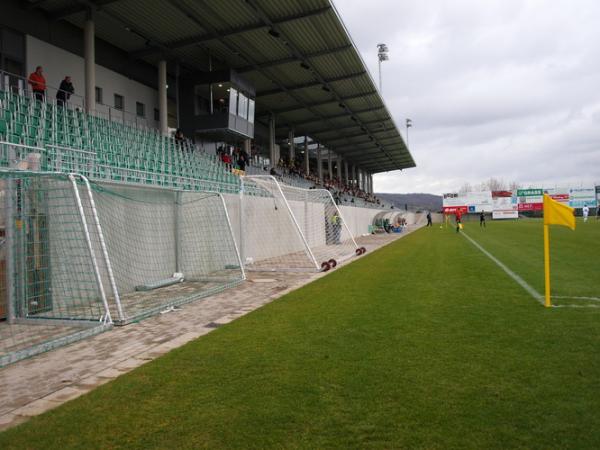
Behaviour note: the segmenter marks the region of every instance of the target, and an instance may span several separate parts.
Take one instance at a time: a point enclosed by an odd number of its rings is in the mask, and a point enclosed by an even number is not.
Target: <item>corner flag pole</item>
[[[549,226],[545,224],[544,227],[544,257],[545,279],[545,300],[544,307],[551,307],[550,282],[550,263],[549,230]]]
[[[560,225],[568,227],[574,230],[576,226],[573,208],[562,204],[552,199],[548,194],[543,194],[543,201],[544,227],[544,255],[545,277],[545,307],[551,307],[550,284],[550,268],[549,225]]]

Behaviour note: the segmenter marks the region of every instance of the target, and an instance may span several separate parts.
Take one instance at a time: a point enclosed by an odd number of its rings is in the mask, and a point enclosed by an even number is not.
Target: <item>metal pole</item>
[[[95,110],[95,87],[96,83],[95,76],[95,26],[93,18],[93,12],[90,10],[84,25],[84,60],[85,82],[85,107],[87,112],[89,113]]]
[[[180,232],[180,228],[181,202],[181,191],[176,191],[175,196],[175,225],[174,229],[175,235],[175,272],[180,274],[181,246]]]
[[[379,77],[379,86],[380,94],[382,94],[382,81],[381,64],[381,60],[382,59],[378,58]]]
[[[89,181],[84,175],[78,175],[83,181],[86,186],[94,223],[97,231],[101,249],[105,263],[109,280],[115,301],[120,320],[125,320],[122,309],[120,298],[117,287],[116,282],[110,261],[105,240],[99,220],[97,210]]]
[[[112,323],[109,307],[101,277],[92,244],[83,206],[75,178],[75,174],[69,174],[68,178],[71,182],[83,229],[94,272],[95,277],[98,285],[102,302],[105,309],[106,317],[105,322]]]
[[[244,203],[245,189],[245,184],[243,175],[240,179],[239,206],[240,204],[239,217],[239,246],[240,260],[242,263],[242,267],[245,263],[246,259],[245,252],[244,229],[245,207]]]
[[[310,160],[308,144],[308,136],[305,135],[304,139],[305,165],[305,172],[307,176],[310,175]]]
[[[179,62],[177,62],[176,67],[176,79],[175,84],[176,90],[175,94],[176,106],[176,119],[177,127],[179,130],[180,126],[180,99],[179,86],[180,70],[180,66]]]
[[[235,241],[235,237],[227,208],[226,203],[222,194],[217,193],[220,199],[224,209],[225,216],[227,224],[234,246],[242,274],[242,279],[246,281],[246,275],[243,263],[242,262],[241,255],[237,245]],[[241,232],[240,235],[241,237]]]
[[[165,135],[168,133],[167,91],[167,64],[166,60],[160,60],[158,67],[158,82],[159,118],[159,128],[162,134]]]
[[[317,173],[319,181],[321,184],[323,182],[322,159],[322,153],[320,143],[318,143],[317,146],[317,159],[318,169]]]
[[[213,87],[212,83],[209,83],[209,103],[210,101],[209,107],[210,115],[213,115],[214,111],[214,107],[213,102],[214,104],[213,91]],[[209,49],[208,54],[208,66],[209,72],[212,72],[212,57]]]
[[[16,292],[14,280],[15,272],[15,263],[14,259],[15,255],[14,249],[15,241],[15,235],[14,228],[16,223],[16,219],[13,215],[14,187],[14,180],[10,177],[6,179],[5,204],[6,247],[7,248],[6,257],[6,271],[5,275],[6,279],[7,309],[7,319],[8,323],[13,323],[15,318],[15,312]]]

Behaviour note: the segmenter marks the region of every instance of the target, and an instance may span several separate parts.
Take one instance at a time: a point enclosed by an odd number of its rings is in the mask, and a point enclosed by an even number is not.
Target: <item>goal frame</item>
[[[241,182],[239,199],[240,211],[239,217],[240,241],[240,250],[241,260],[246,266],[246,270],[255,270],[247,265],[246,259],[244,231],[246,223],[245,206],[247,193],[246,188],[246,181],[259,180],[265,180],[271,182],[281,197],[287,214],[291,221],[295,232],[299,237],[303,245],[303,250],[314,268],[312,271],[316,272],[329,270],[329,266],[319,262],[289,203],[288,199],[278,180],[273,175],[246,175],[241,177]],[[346,231],[354,249],[355,253],[340,259],[336,264],[358,254],[357,251],[363,252],[356,242],[352,233],[340,209],[336,203],[330,191],[326,189],[307,189],[286,185],[285,190],[291,190],[308,195],[312,193],[318,193],[327,197],[341,221],[342,226]],[[302,269],[292,269],[283,267],[270,269],[272,271],[302,271]],[[264,269],[255,269],[261,271]]]

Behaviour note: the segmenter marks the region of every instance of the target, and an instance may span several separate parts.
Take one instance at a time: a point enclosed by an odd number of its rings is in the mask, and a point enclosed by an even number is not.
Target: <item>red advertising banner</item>
[[[468,212],[468,207],[466,206],[446,206],[448,207],[443,207],[443,213],[446,214],[454,214],[458,211],[462,214],[467,214]]]
[[[543,210],[543,203],[519,203],[518,206],[518,211],[539,211]]]
[[[555,200],[559,202],[566,203],[568,203],[570,198],[569,194],[551,194],[550,197]]]
[[[512,197],[512,195],[513,195],[511,191],[492,191],[492,196],[493,198],[504,197]]]

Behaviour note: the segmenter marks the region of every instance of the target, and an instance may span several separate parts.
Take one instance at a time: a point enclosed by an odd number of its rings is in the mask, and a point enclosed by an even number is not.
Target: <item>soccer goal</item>
[[[0,174],[0,366],[25,358],[106,330],[112,323],[107,296],[101,278],[99,257],[94,248],[93,241],[101,241],[94,218],[85,212],[86,192],[81,190],[81,180],[78,176],[2,170]]]
[[[91,186],[92,196],[104,237],[107,259],[112,267],[115,296],[109,302],[115,324],[124,324],[216,293],[242,282],[245,276],[223,198],[220,194],[209,192],[195,192],[150,186],[131,185],[119,183],[93,182]],[[94,243],[99,248],[102,243]]]
[[[364,248],[359,248],[330,192],[323,189],[303,189],[281,184],[272,176],[242,176],[240,216],[240,243],[242,259],[248,270],[276,271],[295,270],[322,271],[335,267],[337,263],[364,252]]]

